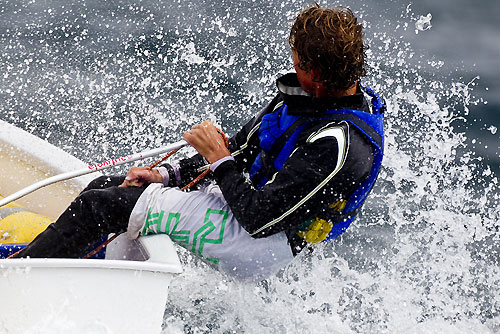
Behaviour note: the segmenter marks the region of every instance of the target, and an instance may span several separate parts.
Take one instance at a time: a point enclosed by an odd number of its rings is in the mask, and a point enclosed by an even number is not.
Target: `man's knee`
[[[99,206],[105,206],[106,201],[100,193],[105,192],[104,190],[89,189],[81,193],[70,205],[57,220],[52,227],[62,235],[68,237],[75,233],[81,234],[87,236],[91,235],[93,238],[101,230],[102,220],[99,214]]]
[[[77,229],[88,231],[92,234],[98,231],[105,233],[115,232],[110,229],[121,216],[122,208],[118,207],[116,195],[113,190],[116,188],[94,189],[90,189],[83,192],[77,197],[69,208],[67,213],[72,216]]]
[[[91,181],[83,191],[84,192],[93,189],[102,189],[106,188],[120,185],[123,181],[124,180],[124,176],[101,176]]]
[[[91,213],[92,212],[104,212],[108,210],[119,210],[120,199],[119,192],[119,188],[110,186],[101,188],[91,189],[84,191],[74,200],[81,205],[84,211]]]
[[[76,207],[84,220],[91,221],[87,224],[96,224],[105,228],[107,232],[117,232],[126,228],[132,210],[141,194],[144,189],[136,187],[121,188],[115,186],[101,189],[90,189],[81,193],[75,201]]]

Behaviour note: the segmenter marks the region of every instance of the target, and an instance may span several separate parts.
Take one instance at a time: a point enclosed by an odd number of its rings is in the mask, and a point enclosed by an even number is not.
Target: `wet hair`
[[[357,19],[352,11],[345,7],[337,7],[330,9],[321,7],[315,3],[300,13],[292,26],[289,37],[289,43],[293,50],[296,51],[300,62],[298,66],[303,70],[307,71],[314,69],[316,74],[314,78],[316,82],[324,82],[329,89],[336,91],[347,90],[366,73],[365,64],[365,53],[366,47],[363,41],[362,25],[358,23]]]

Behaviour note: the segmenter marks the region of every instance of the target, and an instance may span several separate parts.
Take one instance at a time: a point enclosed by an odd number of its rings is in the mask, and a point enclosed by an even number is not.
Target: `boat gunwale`
[[[163,263],[144,261],[116,260],[92,259],[59,259],[53,258],[49,259],[45,258],[22,258],[20,259],[0,259],[0,271],[6,269],[29,270],[32,268],[45,268],[49,269],[66,268],[81,268],[104,269],[114,269],[156,272],[178,274],[183,272],[182,268],[179,264]]]

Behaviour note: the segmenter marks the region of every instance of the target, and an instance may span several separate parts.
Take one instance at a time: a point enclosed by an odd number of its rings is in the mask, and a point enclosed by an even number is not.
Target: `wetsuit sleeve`
[[[339,147],[347,148],[339,144],[335,137],[325,137],[310,143],[302,145],[296,150],[283,166],[282,170],[275,175],[273,182],[266,184],[261,190],[256,190],[246,178],[238,172],[236,164],[231,161],[226,161],[215,170],[215,178],[236,219],[249,234],[256,238],[263,237],[286,230],[295,230],[309,219],[316,217],[331,204],[342,198],[345,194],[353,191],[356,187],[354,180],[358,180],[369,173],[369,162],[362,168],[355,168],[345,163],[347,150],[343,153],[339,151]]]

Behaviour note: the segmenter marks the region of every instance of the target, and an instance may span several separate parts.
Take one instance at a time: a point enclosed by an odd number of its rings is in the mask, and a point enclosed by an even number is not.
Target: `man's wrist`
[[[221,148],[218,149],[218,150],[210,152],[205,155],[203,154],[207,161],[211,162],[209,163],[214,163],[223,158],[229,156],[231,156],[231,154],[227,148],[225,147]]]
[[[170,180],[170,176],[166,167],[161,166],[156,168],[155,168],[161,176],[162,177],[162,181],[161,182],[165,187],[168,186]]]

